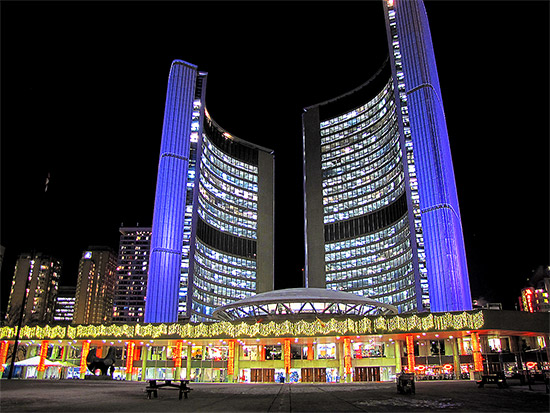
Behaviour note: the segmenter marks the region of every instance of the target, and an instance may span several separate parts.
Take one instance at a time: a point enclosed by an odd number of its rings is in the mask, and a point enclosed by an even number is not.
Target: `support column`
[[[187,351],[186,370],[186,379],[189,380],[191,379],[191,371],[192,351],[192,346],[193,345],[189,344],[187,346]]]
[[[141,356],[142,362],[142,370],[141,381],[145,381],[147,380],[146,376],[147,370],[147,361],[149,358],[150,350],[150,346],[142,346]]]
[[[394,346],[395,366],[395,373],[398,374],[402,372],[401,350],[401,343],[399,340],[395,340],[394,342]]]
[[[239,362],[241,355],[242,347],[241,345],[236,343],[235,346],[235,350],[234,371],[234,378],[233,383],[238,383],[240,379],[240,375]]]
[[[454,367],[454,371],[455,379],[460,379],[461,372],[460,363],[460,355],[458,342],[458,338],[453,338],[452,341],[453,357]]]

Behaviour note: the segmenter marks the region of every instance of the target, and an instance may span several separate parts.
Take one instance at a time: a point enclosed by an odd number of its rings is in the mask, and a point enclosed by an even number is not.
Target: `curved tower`
[[[433,50],[426,13],[422,1],[387,0],[384,7],[390,56],[381,69],[367,82],[351,92],[331,100],[306,108],[303,115],[306,258],[306,279],[309,286],[354,292],[398,307],[399,311],[450,311],[471,309],[471,299],[460,217],[451,157]]]
[[[218,126],[209,116],[204,103],[207,73],[198,71],[196,66],[180,60],[174,60],[169,77],[154,210],[145,315],[145,322],[174,322],[179,319],[208,320],[215,308],[257,293],[273,289],[274,173],[274,152],[233,136]]]

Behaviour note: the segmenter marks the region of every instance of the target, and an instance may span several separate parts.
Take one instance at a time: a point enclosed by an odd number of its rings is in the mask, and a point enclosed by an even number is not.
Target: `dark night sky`
[[[378,68],[388,54],[381,2],[247,2],[243,3],[137,2],[1,2],[1,242],[6,248],[1,280],[1,311],[5,309],[17,254],[33,250],[50,253],[64,261],[61,285],[75,285],[79,258],[88,245],[108,245],[118,248],[119,225],[151,225],[167,78],[172,59],[184,59],[209,73],[206,104],[215,121],[235,136],[276,150],[276,288],[301,286],[303,260],[302,153],[301,120],[302,108],[342,94],[367,80]],[[427,2],[453,157],[464,231],[473,299],[482,296],[512,309],[520,288],[535,267],[549,264],[548,220],[549,3],[541,1]],[[46,174],[52,175],[48,191],[44,193]]]

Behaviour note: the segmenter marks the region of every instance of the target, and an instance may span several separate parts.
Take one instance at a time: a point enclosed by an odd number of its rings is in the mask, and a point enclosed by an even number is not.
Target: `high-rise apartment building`
[[[211,117],[205,107],[205,97],[207,73],[198,71],[197,66],[177,59],[172,64],[169,77],[159,163],[152,231],[151,250],[145,316],[145,322],[174,322],[179,319],[210,320],[215,308],[252,295],[273,289],[274,253],[273,243],[274,229],[274,158],[273,151],[238,138],[220,127]]]
[[[62,263],[53,257],[41,253],[31,254],[24,253],[20,255],[17,260],[7,309],[7,323],[11,326],[17,325],[21,314],[21,309],[24,301],[25,301],[22,325],[36,323],[50,323],[53,321],[54,307],[58,291],[59,278],[61,273]]]
[[[550,266],[539,266],[528,280],[528,286],[522,289],[519,299],[520,310],[528,312],[550,312]]]
[[[472,309],[471,298],[459,207],[441,94],[427,15],[422,0],[388,0],[383,2],[389,53],[387,62],[364,84],[346,94],[307,108],[303,114],[306,265],[307,286],[347,291],[397,306],[400,312],[429,310],[434,312]]]
[[[136,322],[143,322],[145,310],[145,301],[147,285],[147,277],[149,265],[151,234],[151,227],[123,227],[119,229],[121,234],[118,255],[117,278],[115,292],[113,322],[129,323]]]
[[[113,303],[116,275],[117,255],[108,247],[89,247],[83,254],[79,264],[78,276],[75,299],[75,307],[73,319],[73,324],[85,324],[102,323],[111,321],[113,313]]]

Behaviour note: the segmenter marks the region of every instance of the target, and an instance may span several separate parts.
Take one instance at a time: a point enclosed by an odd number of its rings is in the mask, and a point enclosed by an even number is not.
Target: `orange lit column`
[[[483,361],[478,333],[472,331],[471,337],[471,341],[473,354],[474,368],[474,376],[480,376],[483,371]]]
[[[348,337],[344,337],[343,350],[344,348],[344,370],[346,374],[346,382],[351,382],[352,376],[352,372],[351,349],[351,339]]]
[[[130,381],[132,377],[133,364],[134,358],[135,342],[131,341],[127,343],[126,360],[126,381]]]
[[[4,366],[2,366],[6,363],[7,355],[9,347],[9,342],[7,341],[2,341],[0,345],[0,373],[4,371]]]
[[[234,340],[229,340],[228,343],[228,360],[227,367],[228,381],[230,382],[234,382],[235,372],[235,347],[236,341]]]
[[[284,365],[286,377],[286,381],[288,382],[290,373],[291,363],[291,353],[290,349],[291,349],[290,339],[284,339]]]
[[[178,340],[174,349],[173,356],[175,371],[174,378],[176,379],[180,379],[181,377],[181,370],[182,358],[181,360],[183,346],[183,342],[182,340]],[[142,374],[144,373],[143,371]]]
[[[413,335],[407,335],[406,338],[407,355],[408,367],[408,372],[411,373],[415,374],[415,365],[414,344],[414,339]]]
[[[47,340],[43,340],[41,343],[40,351],[39,356],[39,363],[37,369],[38,372],[37,377],[40,379],[42,379],[46,368],[45,363],[47,355],[49,342]]]
[[[312,343],[308,343],[307,356],[307,360],[314,360],[314,352],[313,345]]]
[[[87,368],[87,364],[86,359],[90,349],[90,342],[85,340],[82,344],[82,348],[80,364],[80,379],[84,379]]]

